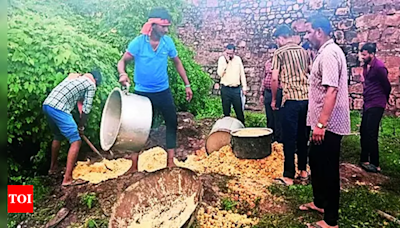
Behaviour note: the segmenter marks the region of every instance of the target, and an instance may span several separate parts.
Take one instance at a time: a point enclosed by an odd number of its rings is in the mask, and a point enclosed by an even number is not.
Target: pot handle
[[[128,83],[124,86],[122,86],[122,91],[124,91],[127,95],[129,92],[130,84]]]

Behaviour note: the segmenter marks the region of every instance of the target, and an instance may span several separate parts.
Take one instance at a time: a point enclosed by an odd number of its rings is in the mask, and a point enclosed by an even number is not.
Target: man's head
[[[283,24],[285,25],[279,25],[275,30],[273,34],[273,38],[274,37],[276,42],[279,47],[283,46],[289,42],[294,34],[292,29],[287,25]]]
[[[362,60],[365,64],[369,64],[373,59],[375,57],[376,49],[376,44],[374,43],[367,43],[363,45],[360,51],[360,56]]]
[[[318,50],[322,45],[324,43],[330,38],[330,35],[332,31],[331,23],[330,22],[326,17],[318,15],[309,18],[306,23],[307,29],[305,37],[311,44],[314,48]]]
[[[151,10],[149,14],[148,19],[160,19],[168,21],[170,23],[172,22],[172,18],[168,11],[164,8],[162,7],[158,7],[160,8],[155,8]],[[154,23],[152,25],[152,33],[153,33],[158,36],[161,37],[168,33],[168,31],[169,25],[162,25]]]
[[[226,50],[225,51],[227,56],[231,61],[233,58],[235,53],[235,49],[236,49],[234,45],[233,44],[229,44],[226,46]]]
[[[102,76],[100,70],[96,69],[94,69],[89,73],[92,75],[96,82],[96,86],[99,86],[101,84],[102,80]]]

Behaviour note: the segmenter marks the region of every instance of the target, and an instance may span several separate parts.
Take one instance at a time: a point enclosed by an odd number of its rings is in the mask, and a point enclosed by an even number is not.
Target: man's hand
[[[260,105],[263,105],[264,103],[264,97],[262,94],[259,98]]]
[[[324,139],[325,134],[325,130],[323,127],[323,129],[316,127],[314,127],[311,138],[311,141],[317,145],[323,144],[322,143]]]
[[[189,103],[192,99],[193,95],[193,93],[190,87],[188,87],[184,90],[186,90],[186,99]]]
[[[129,80],[128,74],[124,73],[122,74],[120,74],[119,83],[123,86],[125,86],[130,83],[130,78]]]
[[[231,60],[229,56],[225,51],[223,54],[225,58],[227,63],[229,63]]]
[[[249,93],[245,90],[243,90],[243,95],[247,96],[246,95]]]
[[[280,109],[276,107],[276,100],[272,100],[271,102],[271,106],[272,110],[278,110]]]

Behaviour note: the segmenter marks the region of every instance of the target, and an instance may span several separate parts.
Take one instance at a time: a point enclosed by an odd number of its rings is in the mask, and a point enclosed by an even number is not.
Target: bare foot
[[[89,182],[81,179],[76,179],[78,180],[64,180],[62,183],[62,187],[74,186],[79,185],[80,185],[88,183]]]
[[[303,211],[309,211],[311,210],[316,211],[323,214],[324,213],[324,209],[316,207],[314,203],[315,202],[309,202],[311,203],[304,204],[299,207],[300,210]]]
[[[294,180],[290,178],[284,177],[280,177],[282,178],[277,178],[273,181],[277,184],[280,184],[285,186],[289,186],[294,184]]]
[[[316,223],[308,224],[307,225],[308,228],[336,228],[340,227],[338,225],[334,226],[330,226],[323,220],[317,222]]]
[[[307,171],[303,170],[301,171],[299,176],[303,178],[307,178],[308,176],[308,175]]]

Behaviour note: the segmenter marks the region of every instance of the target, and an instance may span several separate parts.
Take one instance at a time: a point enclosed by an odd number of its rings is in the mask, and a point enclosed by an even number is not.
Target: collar
[[[318,53],[319,54],[329,45],[334,43],[333,39],[330,39],[326,42],[319,48]]]

